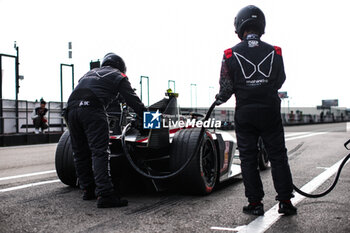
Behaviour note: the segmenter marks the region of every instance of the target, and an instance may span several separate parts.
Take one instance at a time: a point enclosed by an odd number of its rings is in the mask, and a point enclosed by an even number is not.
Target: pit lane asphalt
[[[245,215],[241,211],[242,207],[246,202],[242,180],[237,178],[220,186],[215,192],[208,196],[191,196],[168,192],[164,193],[138,193],[128,194],[129,206],[124,208],[106,209],[97,209],[95,201],[81,201],[81,191],[66,186],[59,182],[5,192],[0,192],[0,232],[222,232],[211,227],[218,227],[231,229],[250,224],[257,217]],[[304,185],[345,156],[347,152],[342,145],[349,137],[344,124],[321,124],[321,125],[286,127],[286,133],[287,145],[294,182],[298,186]],[[337,186],[333,192],[327,196],[319,199],[306,199],[298,204],[298,216],[283,217],[270,227],[266,232],[350,232],[350,206],[349,201],[350,177],[350,170],[349,165],[344,169]],[[37,172],[54,170],[54,155],[56,144],[0,148],[0,178]],[[0,190],[26,184],[57,179],[56,173],[50,173],[0,181]],[[261,173],[264,186],[265,196],[264,201],[266,211],[276,204],[275,193],[269,169]],[[332,182],[332,177],[320,187],[316,192],[323,190]]]

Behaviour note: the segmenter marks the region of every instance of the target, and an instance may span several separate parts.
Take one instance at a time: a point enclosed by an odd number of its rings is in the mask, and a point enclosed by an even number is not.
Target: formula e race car
[[[241,174],[240,163],[236,149],[237,145],[235,139],[230,133],[218,130],[213,123],[205,124],[211,114],[207,114],[206,119],[200,118],[200,114],[193,114],[181,115],[177,102],[177,93],[167,92],[165,98],[149,107],[148,114],[152,114],[155,119],[159,117],[158,125],[148,130],[145,122],[140,122],[123,102],[114,105],[114,109],[108,111],[110,123],[110,172],[113,183],[123,190],[139,187],[150,189],[157,191],[169,189],[195,194],[208,194],[212,192],[216,184],[223,182]],[[57,146],[55,161],[56,169],[59,179],[65,184],[75,187],[78,183],[74,166],[69,131],[68,129],[61,137]],[[266,169],[268,162],[266,153],[260,139],[259,141],[260,149],[258,157],[260,169]],[[201,119],[208,128],[196,127]],[[146,116],[144,112],[144,121]]]

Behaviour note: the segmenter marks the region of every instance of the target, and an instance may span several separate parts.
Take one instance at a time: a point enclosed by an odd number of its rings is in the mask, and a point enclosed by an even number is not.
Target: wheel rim
[[[217,161],[214,150],[213,146],[210,140],[205,140],[204,144],[201,149],[201,168],[202,176],[207,186],[212,187],[214,186],[216,180],[217,172]]]
[[[261,155],[260,158],[264,161],[262,161],[266,166],[268,163],[268,156],[265,148],[263,144],[262,143],[260,151]]]
[[[262,153],[262,157],[263,159],[265,164],[268,164],[268,159],[267,154],[265,149],[263,149]]]
[[[269,161],[268,160],[268,155],[267,153],[264,145],[261,138],[260,138],[258,143],[259,153],[258,159],[262,161],[261,162],[265,165],[263,166],[268,166]]]

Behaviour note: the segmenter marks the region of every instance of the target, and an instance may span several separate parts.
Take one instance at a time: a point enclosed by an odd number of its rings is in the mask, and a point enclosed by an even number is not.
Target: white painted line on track
[[[22,189],[35,186],[47,184],[59,182],[61,181],[59,179],[55,179],[55,180],[44,181],[40,182],[27,184],[13,187],[2,189],[0,189],[0,193],[2,192],[6,192],[16,190]]]
[[[25,174],[12,176],[5,177],[1,177],[0,180],[0,181],[14,179],[26,177],[41,175],[46,174],[54,173],[57,171],[55,170],[47,170],[49,171],[45,171],[32,173]]]
[[[282,215],[278,214],[278,204],[277,204],[267,211],[264,215],[257,218],[253,221],[248,224],[249,225],[238,226],[234,228],[216,227],[210,228],[213,230],[230,231],[242,233],[262,233],[269,229],[270,227],[280,219]],[[302,187],[301,190],[307,193],[310,193],[314,191],[332,176],[337,172],[339,167],[341,163],[345,157],[339,161],[314,178],[309,182]],[[295,192],[295,196],[292,200],[292,204],[296,205],[307,197],[305,197]]]
[[[310,133],[312,132],[299,132],[291,133],[285,132],[285,136],[286,138],[291,137],[302,135],[305,135]]]
[[[46,143],[44,144],[39,144],[27,145],[11,146],[0,147],[0,151],[3,150],[15,149],[19,149],[32,148],[32,149],[35,148],[45,147],[57,145],[57,143]]]
[[[226,231],[236,232],[243,227],[245,226],[239,226],[235,228],[216,227],[211,227],[211,230]]]
[[[315,167],[318,169],[324,169],[325,170],[329,168],[330,167]]]
[[[325,131],[323,132],[307,132],[291,133],[285,133],[285,141],[289,141],[298,139],[310,137],[314,136],[321,135],[329,133],[330,132]],[[232,136],[236,137],[235,135]]]
[[[325,134],[329,133],[327,132],[318,132],[316,133],[312,133],[304,135],[293,137],[284,139],[286,140],[284,141],[288,141],[304,138],[314,136]]]

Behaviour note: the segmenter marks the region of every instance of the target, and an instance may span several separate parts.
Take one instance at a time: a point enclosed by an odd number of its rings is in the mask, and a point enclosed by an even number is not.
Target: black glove
[[[131,120],[131,127],[135,128],[139,130],[141,127],[142,129],[142,119],[141,119],[138,117],[137,117]]]
[[[131,121],[131,126],[135,129],[139,131],[141,135],[145,135],[149,133],[149,129],[144,129],[143,126],[143,119],[137,116],[136,118]]]
[[[141,117],[137,116],[135,120],[135,125],[134,125],[136,129],[141,130],[143,130],[143,119]]]
[[[226,102],[226,101],[221,100],[219,94],[218,94],[214,97],[216,98],[215,105],[218,106]]]

